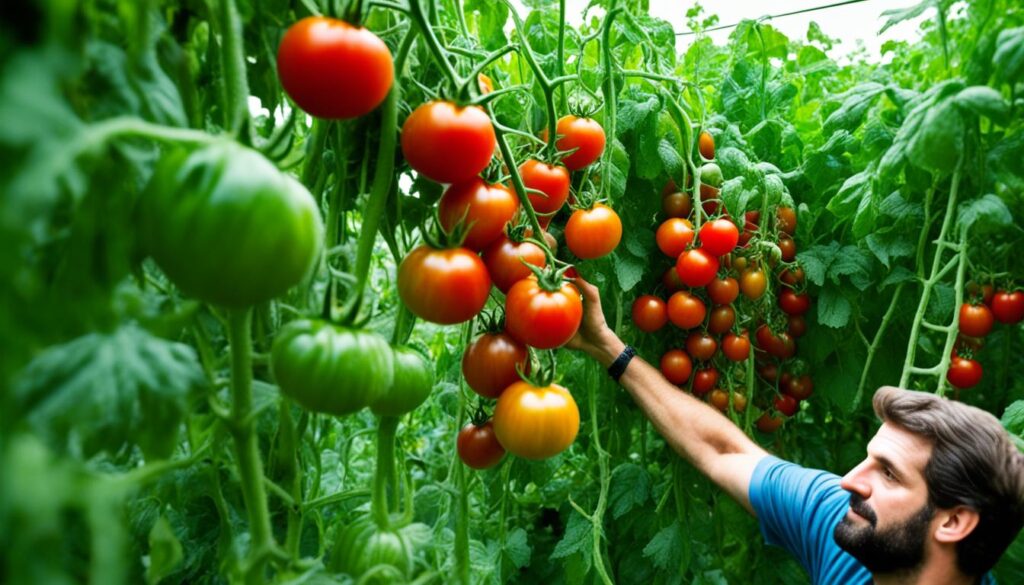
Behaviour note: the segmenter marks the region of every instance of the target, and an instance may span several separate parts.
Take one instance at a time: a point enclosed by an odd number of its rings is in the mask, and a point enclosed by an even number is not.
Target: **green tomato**
[[[377,572],[374,577],[364,583],[381,584],[407,580],[412,573],[414,552],[412,544],[400,531],[380,530],[370,517],[364,517],[339,530],[329,563],[329,569],[333,572],[346,573],[359,583],[362,576],[375,567],[386,565],[396,569]]]
[[[394,359],[392,350],[385,339],[375,333],[345,328],[321,321],[299,320],[290,323],[280,330],[274,341],[271,354],[271,367],[282,393],[290,397],[310,411],[342,416],[356,412],[378,400],[392,385],[394,373]]]
[[[280,171],[258,152],[229,141],[213,143],[192,151],[176,150],[166,155],[159,163],[141,203],[141,217],[147,251],[165,273],[185,294],[210,303],[231,308],[240,308],[264,302],[283,294],[308,274],[319,252],[323,236],[323,224],[315,200],[299,182]]]
[[[720,188],[724,182],[721,168],[715,162],[710,162],[702,164],[700,177],[702,183],[716,188]]]
[[[419,353],[409,347],[398,347],[393,349],[394,355],[394,373],[393,382],[389,390],[385,392],[374,402],[370,405],[371,409],[375,414],[383,416],[400,416],[415,409],[427,399],[433,387],[433,374],[432,369]]]

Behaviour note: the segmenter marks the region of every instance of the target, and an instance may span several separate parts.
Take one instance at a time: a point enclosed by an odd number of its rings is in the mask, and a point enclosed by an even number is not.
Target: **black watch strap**
[[[631,346],[627,345],[624,349],[608,368],[608,373],[617,383],[632,359],[636,354],[636,350]]]

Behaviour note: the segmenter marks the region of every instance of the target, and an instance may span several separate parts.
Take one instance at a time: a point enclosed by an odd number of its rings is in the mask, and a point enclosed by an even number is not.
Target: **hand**
[[[580,276],[574,278],[574,283],[583,296],[584,312],[581,325],[575,336],[566,344],[567,348],[581,350],[598,360],[606,367],[611,364],[624,348],[624,344],[608,326],[602,310],[599,290]]]

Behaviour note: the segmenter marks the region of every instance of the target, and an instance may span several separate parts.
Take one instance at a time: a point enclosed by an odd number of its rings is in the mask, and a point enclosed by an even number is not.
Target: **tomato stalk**
[[[438,39],[423,9],[422,0],[409,0],[410,14],[427,43],[428,48],[449,81],[456,88],[464,86],[461,79],[448,58],[445,50]],[[433,0],[430,1],[433,6]]]
[[[290,401],[283,399],[279,403],[279,417],[277,459],[281,467],[280,473],[282,482],[292,501],[288,506],[287,517],[287,526],[285,542],[285,549],[292,558],[298,558],[300,539],[302,528],[302,516],[300,512],[302,504],[302,475],[298,462],[298,439],[294,422],[291,415]]]
[[[852,403],[851,411],[856,411],[863,396],[869,372],[875,356],[881,345],[890,324],[893,320],[899,300],[904,289],[905,283],[900,283],[897,287],[892,299],[879,327],[873,339],[868,348],[868,352],[862,372],[858,388]]]
[[[601,52],[605,77],[601,89],[605,101],[604,128],[610,144],[604,150],[601,157],[602,167],[607,175],[612,165],[612,159],[616,137],[616,123],[618,90],[615,83],[614,64],[611,41],[612,23],[615,17],[620,11],[616,6],[618,0],[612,0],[608,8],[608,12],[602,24]],[[610,177],[606,177],[602,184],[602,191],[604,200],[611,200],[609,195],[611,184]]]
[[[371,504],[371,513],[379,529],[386,530],[390,528],[389,506],[387,500],[387,487],[393,480],[395,476],[394,459],[394,444],[399,418],[390,416],[381,416],[378,420],[377,447],[377,456]]]
[[[594,450],[597,455],[599,474],[599,489],[598,500],[594,511],[589,516],[592,526],[593,555],[596,569],[603,583],[611,585],[612,581],[609,576],[606,556],[603,545],[603,520],[606,512],[608,495],[610,485],[609,454],[601,445],[600,438],[600,420],[601,413],[598,409],[596,395],[598,386],[602,385],[595,378],[596,367],[591,366],[589,370],[591,380],[588,386],[588,405],[591,417],[591,437]]]
[[[246,72],[246,66],[241,22],[234,0],[218,0],[218,17],[221,35],[220,53],[221,65],[224,72],[223,98],[224,128],[236,133],[242,125],[248,126],[248,105],[249,89]]]

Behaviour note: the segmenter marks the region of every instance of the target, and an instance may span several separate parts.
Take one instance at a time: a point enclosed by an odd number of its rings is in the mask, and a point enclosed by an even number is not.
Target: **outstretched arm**
[[[688,394],[666,380],[658,370],[638,357],[634,357],[620,379],[620,383],[630,394],[672,448],[754,514],[747,494],[755,466],[767,453],[717,410]],[[601,307],[599,292],[596,287],[581,278],[576,278],[575,283],[583,295],[585,310],[584,319],[578,334],[567,344],[569,348],[582,350],[607,368],[624,349],[625,345],[607,325]]]

